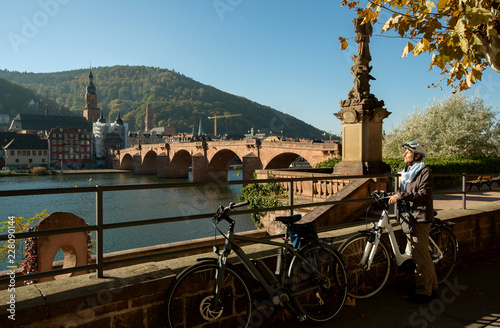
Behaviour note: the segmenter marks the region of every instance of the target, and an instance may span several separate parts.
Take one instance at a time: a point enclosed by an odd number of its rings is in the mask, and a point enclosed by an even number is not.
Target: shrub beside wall
[[[427,166],[431,169],[434,174],[457,174],[461,173],[476,174],[492,173],[493,174],[500,173],[500,157],[469,158],[441,157],[429,157],[424,160]],[[396,173],[401,171],[404,169],[405,165],[403,158],[385,158],[382,160],[391,167],[391,172]]]

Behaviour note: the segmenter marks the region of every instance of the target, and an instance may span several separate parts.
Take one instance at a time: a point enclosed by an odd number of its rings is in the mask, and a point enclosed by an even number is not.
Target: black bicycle
[[[230,253],[234,253],[249,273],[262,287],[269,297],[268,304],[272,307],[284,307],[291,313],[296,313],[299,320],[317,323],[327,322],[335,317],[343,307],[347,293],[347,275],[344,262],[340,254],[321,239],[315,238],[308,240],[307,244],[299,249],[295,249],[289,240],[290,230],[299,225],[295,223],[301,219],[301,215],[282,216],[275,219],[287,226],[285,237],[281,242],[264,239],[259,239],[241,236],[234,234],[235,221],[227,214],[234,209],[249,204],[244,202],[219,208],[212,221],[214,226],[225,239],[224,249],[220,252],[218,247],[214,245],[215,258],[200,258],[198,263],[189,267],[176,277],[168,291],[165,304],[166,322],[167,327],[196,327],[214,322],[214,327],[249,327],[261,325],[261,321],[253,316],[256,305],[253,290],[246,277],[237,266],[227,261]],[[262,260],[249,258],[238,242],[247,242],[278,246],[276,269],[274,273]],[[217,226],[222,221],[226,221],[230,225],[226,235]]]

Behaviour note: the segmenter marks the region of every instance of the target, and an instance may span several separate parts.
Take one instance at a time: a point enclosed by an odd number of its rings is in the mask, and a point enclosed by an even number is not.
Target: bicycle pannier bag
[[[299,249],[310,242],[318,238],[316,230],[315,222],[308,222],[310,223],[298,224],[291,224],[289,231],[289,235],[292,245],[295,249]]]

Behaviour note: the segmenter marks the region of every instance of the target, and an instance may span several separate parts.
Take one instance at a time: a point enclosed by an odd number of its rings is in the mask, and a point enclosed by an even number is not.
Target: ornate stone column
[[[389,166],[382,162],[382,121],[391,114],[384,107],[384,102],[370,93],[370,80],[376,80],[370,74],[372,67],[368,65],[371,59],[369,48],[369,41],[372,31],[371,23],[361,24],[362,19],[358,18],[353,20],[357,34],[355,40],[358,44],[358,54],[353,56],[353,64],[351,71],[353,77],[354,87],[349,91],[348,98],[340,101],[341,110],[334,115],[342,121],[342,161],[335,166],[334,174],[360,175],[365,174],[379,174],[391,171]]]

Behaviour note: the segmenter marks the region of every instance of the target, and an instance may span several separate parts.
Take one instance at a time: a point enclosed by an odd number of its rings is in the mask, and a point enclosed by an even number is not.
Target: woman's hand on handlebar
[[[400,194],[396,193],[390,197],[388,201],[388,205],[395,204],[400,200],[399,195]]]
[[[372,197],[376,198],[378,200],[376,201],[382,200],[388,205],[397,203],[400,199],[398,194],[395,194],[390,196],[384,191],[378,191],[378,190],[372,193]]]

